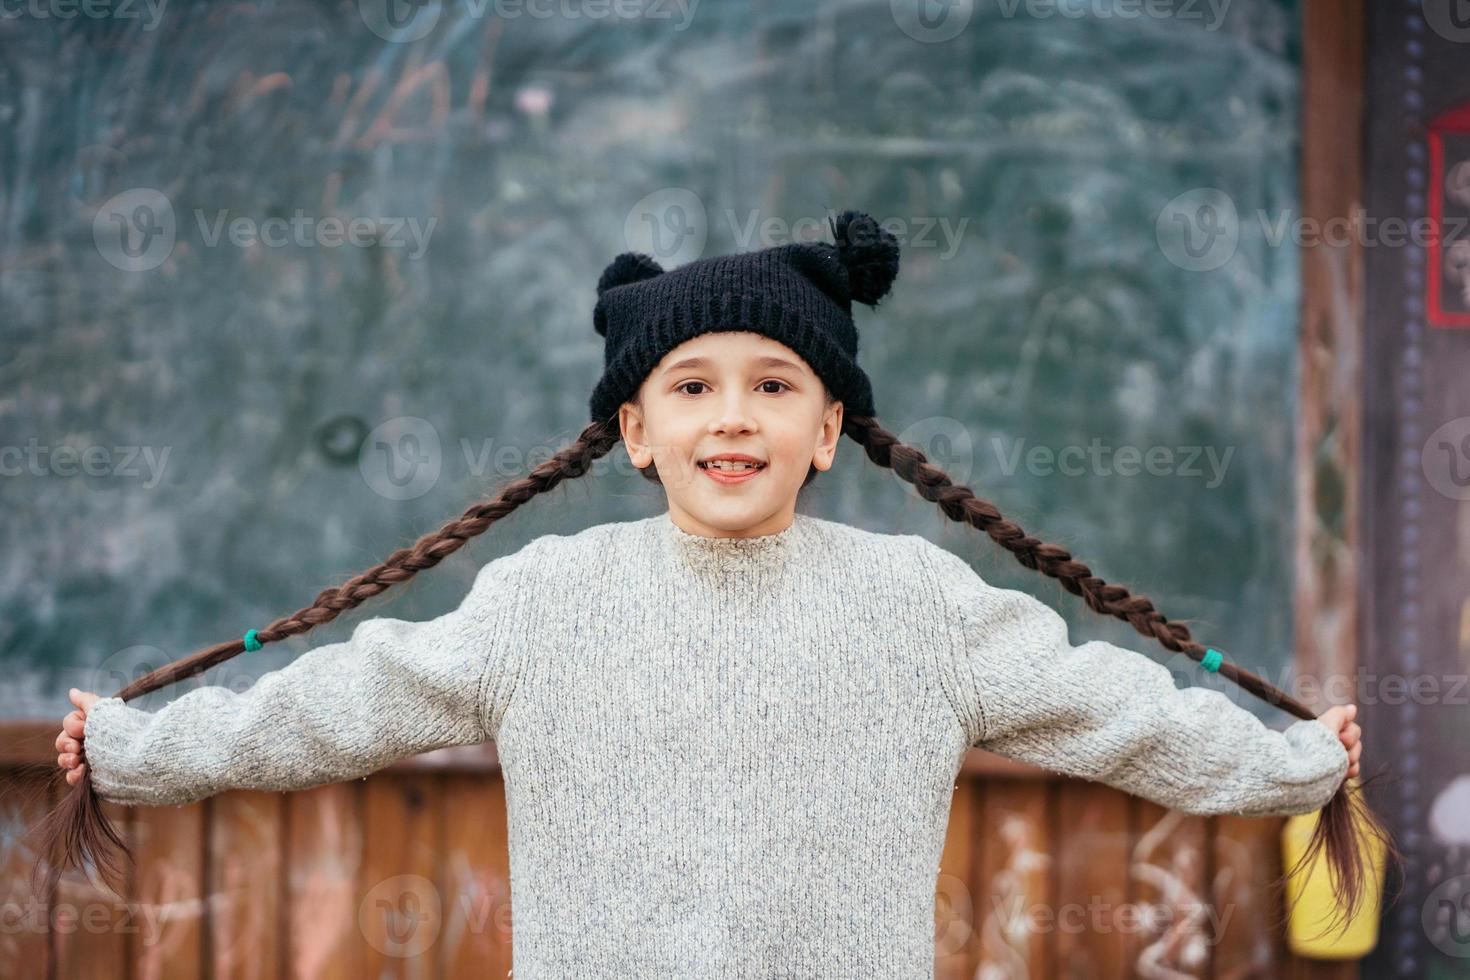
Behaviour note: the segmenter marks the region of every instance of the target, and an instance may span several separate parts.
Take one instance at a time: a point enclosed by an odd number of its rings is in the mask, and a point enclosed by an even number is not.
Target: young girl
[[[878,425],[850,308],[853,299],[875,307],[898,274],[898,242],[864,213],[846,211],[831,224],[835,244],[799,243],[693,262],[669,272],[641,253],[620,254],[601,275],[593,325],[605,339],[605,367],[581,438],[521,481],[292,615],[156,671],[109,698],[75,690],[56,748],[74,792],[51,819],[52,874],[89,856],[102,868],[118,846],[93,797],[125,804],[183,804],[231,789],[298,789],[361,776],[416,752],[495,739],[505,778],[513,888],[513,957],[517,976],[932,976],[935,881],[957,772],[970,746],[1119,788],[1187,814],[1289,815],[1326,808],[1312,850],[1324,845],[1352,909],[1362,883],[1344,779],[1358,774],[1361,734],[1351,704],[1314,717],[1305,706],[1199,643],[1142,597],[1104,582],[1062,548],[1032,538]],[[534,496],[583,473],[621,440],[634,464],[666,491],[666,514],[543,537],[482,567],[460,608],[427,622],[369,618],[346,641],[316,648],[239,694],[217,686],[192,691],[150,715],[125,703],[251,649],[306,631],[438,562]],[[1281,732],[1208,688],[1177,689],[1167,668],[1142,654],[1097,641],[1071,646],[1063,617],[1027,593],[989,586],[962,559],[916,535],[886,535],[796,513],[797,491],[832,465],[843,432],[955,519],[969,524],[1088,603],[1302,718]]]

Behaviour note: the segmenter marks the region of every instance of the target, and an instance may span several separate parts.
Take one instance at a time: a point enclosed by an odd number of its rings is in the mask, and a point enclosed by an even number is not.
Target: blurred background
[[[1451,763],[1469,728],[1447,692],[1466,671],[1470,475],[1466,365],[1463,231],[1392,244],[1381,227],[1313,224],[1361,207],[1410,225],[1470,211],[1470,123],[1460,125],[1470,18],[1462,3],[1245,0],[832,0],[797,4],[716,0],[195,3],[11,0],[0,12],[0,700],[12,762],[45,760],[71,685],[107,696],[147,671],[288,613],[464,511],[577,437],[603,357],[590,321],[598,274],[619,251],[643,250],[663,264],[829,236],[828,216],[864,209],[899,237],[903,267],[890,298],[855,313],[881,422],[1025,528],[1151,600],[1209,644],[1315,707],[1359,702],[1367,772],[1397,761],[1399,778],[1375,802],[1416,858],[1402,907],[1388,911],[1367,976],[1470,976],[1465,810],[1470,783]],[[121,928],[122,906],[76,877],[63,899],[110,910],[98,935],[41,924],[0,933],[6,976],[138,975],[167,962],[176,975],[447,975],[509,965],[509,919],[453,917],[454,898],[509,899],[503,823],[483,841],[459,840],[442,814],[500,807],[494,750],[406,762],[361,784],[292,795],[233,794],[171,815],[115,812],[145,851],[133,905],[171,904],[151,935]],[[1358,956],[1324,964],[1288,950],[1265,885],[1279,870],[1278,825],[1174,815],[1108,790],[1000,767],[977,752],[960,787],[937,898],[936,965],[942,976],[1275,976],[1283,970],[1357,976]],[[538,536],[661,513],[663,493],[633,470],[620,446],[588,478],[561,485],[423,577],[322,628],[138,700],[151,711],[200,683],[243,687],[307,649],[344,638],[364,615],[425,619],[457,606],[479,565]],[[1145,652],[1283,728],[1289,718],[1084,605],[925,501],[845,440],[836,467],[802,492],[803,511],[884,532],[924,534],[968,559],[986,580],[1039,595],[1071,621],[1073,639],[1102,638]],[[1029,929],[991,906],[999,889],[1054,907],[1096,886],[1113,905],[1175,912],[1193,902],[1236,914],[1062,934]],[[444,907],[443,929],[411,954],[357,922],[357,910],[410,869]],[[1437,680],[1441,695],[1396,704],[1361,686],[1367,667]],[[12,832],[45,805],[14,776]],[[1030,836],[997,833],[1013,817]]]

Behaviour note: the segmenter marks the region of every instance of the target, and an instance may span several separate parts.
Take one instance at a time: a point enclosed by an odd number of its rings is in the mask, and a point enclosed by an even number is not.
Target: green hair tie
[[[247,651],[255,651],[261,649],[262,645],[257,638],[257,629],[250,629],[244,635],[244,646]]]
[[[1200,663],[1206,671],[1214,673],[1218,671],[1220,666],[1223,661],[1223,655],[1218,651],[1208,647]]]

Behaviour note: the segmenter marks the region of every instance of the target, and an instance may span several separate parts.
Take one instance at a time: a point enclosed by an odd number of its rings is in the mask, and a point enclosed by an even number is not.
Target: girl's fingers
[[[85,732],[85,723],[79,713],[74,712],[63,719],[63,729],[68,735],[79,739],[83,737]]]
[[[82,777],[86,768],[85,762],[81,765],[68,771],[65,778],[69,784],[75,785]]]
[[[1361,737],[1361,727],[1355,723],[1349,723],[1343,730],[1344,735],[1354,741],[1358,741]]]
[[[74,768],[77,764],[79,760],[77,754],[71,753],[63,753],[58,755],[58,765],[63,768]]]
[[[91,692],[85,692],[75,688],[71,688],[69,692],[69,699],[85,714],[92,704],[99,700],[100,696]]]
[[[1333,706],[1318,716],[1317,720],[1335,734],[1340,734],[1345,720],[1344,715],[1344,709],[1339,706]]]
[[[1319,719],[1327,723],[1330,728],[1340,734],[1344,733],[1350,727],[1356,730],[1354,721],[1357,711],[1357,706],[1352,704],[1334,706],[1325,711]]]

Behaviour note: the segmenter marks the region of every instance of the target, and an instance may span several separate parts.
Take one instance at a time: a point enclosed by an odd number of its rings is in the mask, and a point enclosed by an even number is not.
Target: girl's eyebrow
[[[766,367],[784,367],[800,371],[800,366],[787,359],[771,355],[754,358],[752,362],[755,366]],[[692,357],[683,359],[668,366],[663,373],[667,374],[681,369],[707,367],[710,363],[709,359],[702,357]]]

